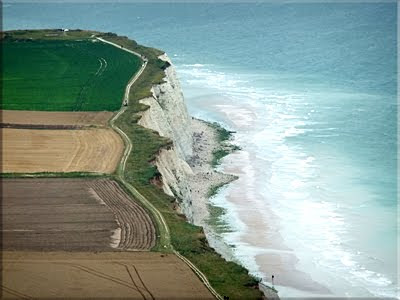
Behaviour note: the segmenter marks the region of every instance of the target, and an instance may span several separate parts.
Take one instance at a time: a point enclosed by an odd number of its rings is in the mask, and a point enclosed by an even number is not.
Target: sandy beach
[[[311,292],[315,294],[324,295],[329,295],[330,291],[325,287],[319,284],[307,274],[298,270],[297,267],[298,260],[294,251],[285,245],[285,243],[279,231],[279,217],[275,215],[264,200],[267,195],[262,194],[257,188],[257,183],[254,176],[257,172],[257,162],[259,158],[246,151],[242,150],[229,155],[224,161],[222,168],[223,172],[235,175],[239,177],[229,188],[224,195],[228,205],[232,205],[236,210],[238,218],[235,222],[239,222],[245,224],[245,229],[239,234],[224,236],[226,241],[242,245],[244,252],[238,251],[234,254],[247,264],[247,267],[252,266],[252,270],[257,269],[264,282],[271,284],[271,277],[273,274],[275,278],[274,282],[279,291],[279,286],[294,288],[307,293]],[[254,253],[254,260],[250,260],[245,254],[247,250]],[[268,218],[265,218],[267,212]]]

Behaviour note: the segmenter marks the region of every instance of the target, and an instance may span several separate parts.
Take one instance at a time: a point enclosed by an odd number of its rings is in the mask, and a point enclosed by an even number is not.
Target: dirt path
[[[122,107],[120,111],[114,116],[110,122],[111,127],[119,133],[121,134],[127,146],[120,162],[120,166],[117,173],[120,180],[132,193],[139,201],[152,212],[159,226],[161,239],[160,240],[160,245],[167,250],[172,250],[179,259],[192,269],[194,273],[198,276],[214,297],[218,299],[223,299],[215,290],[208,281],[205,275],[193,264],[187,259],[177,252],[173,247],[170,240],[170,232],[167,224],[159,210],[135,188],[127,182],[125,180],[124,175],[125,165],[132,148],[131,142],[128,136],[119,128],[115,125],[115,121],[120,115],[126,111],[126,107]],[[128,104],[129,93],[132,85],[141,74],[147,65],[147,60],[145,60],[141,69],[128,84],[125,91],[124,102]],[[114,43],[105,40],[101,38],[96,38],[101,41],[122,49],[142,58],[142,56],[138,53],[124,48]]]

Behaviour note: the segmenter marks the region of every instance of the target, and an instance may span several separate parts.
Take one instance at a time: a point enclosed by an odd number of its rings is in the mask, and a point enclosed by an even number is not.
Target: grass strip
[[[210,164],[214,167],[218,166],[223,158],[229,154],[233,152],[241,149],[240,147],[229,142],[232,138],[233,133],[235,133],[234,131],[230,131],[221,126],[219,123],[215,122],[213,123],[209,123],[209,125],[215,129],[217,136],[217,141],[219,145],[219,148],[213,151],[213,158]]]

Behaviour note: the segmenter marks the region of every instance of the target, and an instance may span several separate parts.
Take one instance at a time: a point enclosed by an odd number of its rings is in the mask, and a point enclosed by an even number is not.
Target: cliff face
[[[158,132],[161,136],[169,138],[173,143],[173,147],[168,149],[162,149],[154,162],[162,177],[162,186],[165,193],[176,198],[179,202],[179,210],[185,214],[189,221],[198,225],[204,225],[202,221],[208,213],[205,201],[200,201],[202,196],[206,200],[210,187],[216,184],[229,182],[233,179],[231,175],[219,173],[218,179],[214,178],[218,172],[214,171],[210,164],[214,148],[206,143],[202,143],[201,151],[206,152],[206,160],[202,160],[199,156],[200,152],[197,139],[197,146],[193,148],[193,129],[198,139],[205,135],[211,140],[217,137],[207,135],[206,125],[198,126],[202,122],[198,120],[193,122],[187,111],[182,92],[174,67],[168,57],[164,54],[158,58],[170,63],[169,67],[165,69],[164,83],[152,86],[153,97],[141,99],[140,102],[150,107],[142,113],[138,124]],[[220,250],[220,254],[225,252],[222,248],[229,247],[216,239],[212,246]],[[269,299],[279,299],[276,294],[267,289],[265,293]],[[190,184],[194,187],[193,199],[195,203],[192,203]],[[191,159],[192,169],[187,162]],[[192,183],[197,182],[197,191],[196,186]],[[206,233],[211,231],[204,229]],[[208,238],[213,235],[207,235]]]
[[[159,58],[172,64],[165,71],[164,83],[153,86],[152,91],[153,96],[139,101],[151,107],[143,113],[141,118],[138,123],[142,126],[157,131],[162,137],[167,137],[173,141],[173,146],[170,150],[162,149],[155,162],[155,163],[162,176],[163,190],[169,195],[177,197],[181,211],[192,221],[191,196],[189,185],[188,177],[193,173],[186,161],[192,156],[193,142],[191,127],[191,119],[188,114],[179,82],[177,78],[175,69],[168,57],[164,54]]]

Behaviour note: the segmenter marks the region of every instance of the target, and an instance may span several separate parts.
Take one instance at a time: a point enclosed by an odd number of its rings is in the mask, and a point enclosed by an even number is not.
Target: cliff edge
[[[214,253],[214,249],[218,249],[218,257],[223,257],[228,261],[232,261],[232,257],[228,253],[227,246],[213,237],[212,230],[205,224],[209,216],[207,205],[207,200],[210,194],[210,189],[216,191],[218,187],[223,185],[235,179],[233,175],[220,173],[214,169],[212,164],[213,153],[220,146],[217,130],[209,124],[200,120],[192,119],[188,113],[179,81],[173,64],[166,54],[157,57],[169,65],[164,70],[165,75],[161,83],[153,84],[151,91],[152,96],[140,99],[139,102],[147,106],[146,110],[141,111],[138,125],[157,132],[160,136],[165,137],[172,141],[172,145],[160,149],[152,163],[156,166],[161,176],[160,183],[164,192],[176,199],[175,209],[184,214],[190,223],[203,227],[198,234],[206,234],[208,240],[201,247],[209,249]],[[245,287],[252,287],[252,291],[260,290],[259,281],[253,277],[248,277],[248,271],[240,266],[233,278],[242,274],[249,280]],[[259,299],[279,299],[275,291],[263,285],[264,296]],[[224,261],[224,271],[233,270],[238,267],[235,263]],[[227,289],[232,290],[232,284]],[[196,260],[195,254],[191,259]],[[227,270],[225,263],[230,266]],[[242,283],[237,282],[239,288]],[[214,248],[209,248],[208,243]],[[211,258],[207,257],[207,261]]]
[[[141,119],[137,122],[140,125],[158,132],[161,136],[169,138],[173,143],[172,149],[162,149],[154,162],[158,170],[162,176],[162,186],[165,193],[178,199],[180,211],[185,214],[189,221],[193,223],[193,215],[191,199],[191,193],[188,178],[193,173],[187,162],[192,156],[193,152],[193,140],[191,126],[191,119],[188,113],[179,81],[178,81],[175,69],[171,61],[165,53],[158,57],[164,61],[168,62],[169,66],[164,71],[165,73],[164,82],[153,86],[151,90],[153,96],[139,100],[140,102],[149,106],[149,109],[141,113]]]

